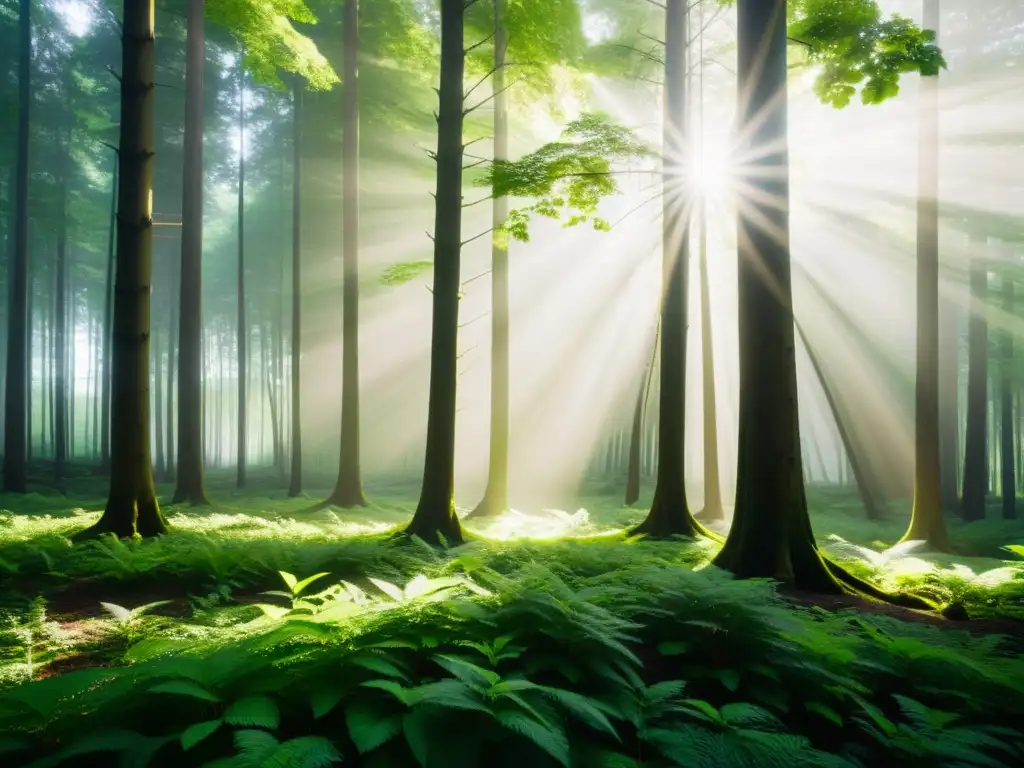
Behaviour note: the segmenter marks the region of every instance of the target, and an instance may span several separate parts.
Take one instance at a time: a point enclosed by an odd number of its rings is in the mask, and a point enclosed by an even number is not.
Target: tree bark
[[[342,334],[343,338],[341,422],[339,468],[335,488],[327,500],[328,504],[344,508],[366,506],[360,471],[359,356],[359,129],[358,63],[359,47],[359,0],[345,0],[343,26],[344,49],[343,66],[343,149],[343,185],[342,196],[343,218],[343,268],[344,276]]]
[[[743,137],[742,155],[757,158],[745,171],[742,183],[753,190],[738,208],[738,251],[740,370],[740,431],[735,512],[727,540],[713,563],[742,578],[773,578],[801,589],[833,593],[842,588],[817,550],[807,509],[800,444],[789,233],[786,0],[738,0],[738,134]]]
[[[68,357],[69,350],[67,320],[67,248],[68,227],[67,223],[68,177],[71,166],[70,157],[73,114],[71,110],[70,92],[65,88],[65,96],[67,100],[66,131],[61,152],[60,166],[58,170],[59,182],[59,200],[57,244],[55,264],[54,327],[54,401],[52,411],[54,430],[54,475],[59,485],[65,475],[68,456]]]
[[[291,370],[291,462],[288,495],[294,498],[302,493],[301,399],[300,375],[301,353],[301,161],[301,114],[303,85],[297,81],[294,90],[293,112],[294,128],[293,148],[294,156],[293,164],[292,285]]]
[[[1012,330],[1006,328],[1002,333],[1001,408],[1001,481],[1002,515],[1004,519],[1016,519],[1015,501],[1016,497],[1014,440],[1014,405],[1013,400],[1014,372],[1014,347]],[[1004,268],[1002,292],[1002,309],[1007,319],[1015,317],[1015,285],[1009,265]]]
[[[174,419],[175,411],[174,385],[175,379],[176,340],[178,324],[178,298],[180,290],[180,252],[178,265],[172,264],[170,270],[170,283],[172,287],[168,293],[167,362],[165,394],[165,437],[166,441],[165,456],[165,473],[162,479],[167,482],[172,482],[176,479],[175,458],[175,423]]]
[[[156,333],[152,335],[153,356],[154,402],[154,428],[155,460],[154,471],[156,479],[162,480],[166,473],[163,413],[163,399],[162,350],[160,344],[160,334]]]
[[[508,217],[509,203],[507,197],[494,197],[492,204],[492,270],[491,279],[492,305],[490,423],[488,479],[483,498],[470,514],[469,518],[484,518],[496,516],[508,508],[510,417],[509,337],[510,333],[508,238],[502,230]],[[508,38],[504,20],[505,0],[493,0],[494,26],[494,53],[492,82],[493,98],[493,156],[495,160],[507,160],[509,152],[508,101],[505,80],[506,57]]]
[[[203,366],[202,262],[204,185],[203,164],[203,70],[205,61],[204,17],[206,0],[189,0],[187,20],[185,113],[181,257],[179,288],[177,461],[177,481],[172,503],[209,504],[204,487],[203,444]]]
[[[118,202],[118,243],[116,267],[113,350],[111,475],[108,502],[101,518],[84,536],[110,532],[120,537],[157,535],[167,530],[156,498],[150,461],[149,406],[149,347],[151,279],[152,193],[155,66],[154,5],[126,0],[123,13],[122,38],[120,153],[122,164]]]
[[[239,135],[240,139],[239,160],[239,180],[237,206],[238,247],[237,272],[237,426],[236,486],[240,489],[246,485],[247,437],[247,400],[246,393],[248,369],[247,332],[245,307],[244,212],[245,163],[244,152],[245,127],[244,78],[244,49],[240,52],[239,63]]]
[[[941,509],[941,471],[939,417],[939,246],[938,223],[939,81],[937,77],[922,77],[919,110],[919,186],[917,210],[917,328],[915,414],[915,467],[914,500],[910,523],[903,540],[924,540],[930,548],[948,552],[950,545]],[[924,0],[924,25],[938,32],[939,0]]]
[[[988,466],[988,413],[989,409],[988,386],[988,335],[987,320],[984,314],[987,289],[987,263],[981,252],[983,245],[975,241],[971,250],[970,284],[971,290],[971,314],[969,324],[969,358],[966,437],[963,480],[962,517],[968,521],[984,520],[985,516],[985,501],[989,485]]]
[[[104,472],[109,471],[110,461],[110,419],[112,368],[113,298],[117,224],[116,220],[119,179],[119,155],[115,148],[113,163],[109,230],[108,235],[107,262],[105,289],[102,350],[101,418],[100,455],[100,470]]]
[[[959,357],[959,340],[957,336],[956,311],[955,304],[950,299],[940,296],[939,305],[939,331],[940,335],[939,368],[939,417],[940,441],[941,505],[944,513],[951,514],[960,509],[959,494],[959,424],[958,401]]]
[[[687,107],[688,103],[687,65],[688,13],[686,0],[667,0],[666,17],[663,137],[662,158],[663,194],[662,291],[660,337],[659,449],[655,490],[649,514],[630,534],[657,537],[676,535],[694,536],[705,532],[690,512],[686,494],[684,466],[686,377],[685,366],[687,343],[689,247],[689,196],[691,189],[688,173]]]
[[[20,0],[19,7],[18,110],[16,163],[14,186],[14,244],[10,265],[10,311],[8,315],[3,473],[3,491],[11,493],[25,493],[27,489],[28,437],[28,392],[31,376],[28,337],[30,322],[28,307],[29,260],[28,255],[28,211],[31,50],[32,41],[30,0]]]
[[[717,398],[715,385],[714,354],[707,253],[707,221],[706,206],[702,201],[700,212],[699,266],[700,270],[702,374],[703,409],[704,506],[697,516],[703,520],[716,521],[723,520],[725,516],[721,492],[717,424]]]
[[[460,273],[461,248],[463,132],[464,18],[464,0],[441,0],[441,52],[437,135],[431,354],[428,417],[423,480],[419,502],[406,532],[436,544],[442,536],[450,543],[462,542],[463,536],[454,501],[454,474]]]

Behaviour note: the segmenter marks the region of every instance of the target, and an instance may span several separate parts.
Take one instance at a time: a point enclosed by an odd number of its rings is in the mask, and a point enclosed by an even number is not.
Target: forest
[[[0,431],[0,764],[17,767],[462,768],[993,768],[1024,765],[1024,352],[1024,4],[1011,0],[0,0]]]

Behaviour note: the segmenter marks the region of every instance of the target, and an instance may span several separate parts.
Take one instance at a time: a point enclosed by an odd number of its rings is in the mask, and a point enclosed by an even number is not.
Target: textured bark
[[[940,348],[939,353],[939,419],[940,441],[941,505],[944,513],[949,514],[959,511],[959,474],[960,470],[959,447],[958,382],[959,374],[959,341],[957,337],[956,306],[949,298],[940,296],[939,319]]]
[[[624,501],[625,505],[631,506],[639,500],[641,489],[641,472],[640,461],[643,420],[643,411],[645,386],[647,377],[645,376],[641,381],[641,385],[638,390],[631,426],[627,467],[627,477]]]
[[[166,474],[166,467],[164,435],[163,402],[162,352],[159,333],[152,334],[153,360],[154,400],[154,426],[155,432],[154,436],[155,452],[154,472],[156,480],[162,480]]]
[[[203,418],[203,352],[202,267],[204,178],[203,170],[203,69],[205,60],[204,17],[204,0],[189,0],[187,22],[185,118],[182,220],[182,240],[179,288],[177,462],[177,481],[172,503],[209,504],[204,487]]]
[[[237,264],[237,411],[236,487],[245,488],[246,481],[247,441],[247,396],[246,392],[248,371],[247,331],[245,305],[244,215],[245,168],[244,147],[245,117],[244,87],[244,48],[239,56],[239,134],[240,138],[238,191],[237,204],[237,239],[238,243]]]
[[[69,352],[67,310],[67,278],[68,224],[67,220],[68,178],[71,165],[70,161],[71,123],[73,116],[70,106],[70,94],[65,90],[65,98],[69,100],[66,119],[67,123],[61,154],[60,166],[58,170],[59,184],[59,202],[57,243],[55,265],[54,324],[53,334],[54,344],[53,416],[54,434],[54,475],[59,484],[65,474],[68,457],[68,358]]]
[[[14,179],[14,239],[9,271],[10,297],[7,332],[3,475],[3,491],[23,494],[27,489],[27,467],[29,448],[29,398],[30,380],[28,335],[30,331],[29,301],[28,210],[31,49],[32,34],[30,16],[31,0],[20,0],[19,9],[18,110],[16,164]]]
[[[116,222],[117,193],[119,182],[119,157],[115,149],[113,163],[111,198],[105,288],[102,354],[101,418],[100,455],[100,471],[108,471],[110,460],[110,421],[112,365],[113,294],[117,229]]]
[[[838,592],[842,587],[817,550],[807,509],[800,445],[789,237],[789,212],[786,39],[786,0],[738,0],[738,133],[745,138],[739,153],[757,158],[742,181],[754,190],[739,208],[738,243],[740,390],[740,425],[736,501],[732,527],[715,564],[741,577],[771,577],[809,591]]]
[[[341,428],[338,478],[327,503],[343,508],[366,506],[361,479],[360,460],[359,367],[359,127],[358,65],[359,45],[359,13],[358,0],[345,0],[343,26],[344,49],[343,60],[343,145],[342,149],[343,169],[342,205],[343,209],[343,270],[344,276],[342,334],[343,338]]]
[[[689,510],[686,492],[684,466],[686,378],[685,371],[688,305],[689,233],[689,206],[687,198],[690,192],[687,169],[687,124],[688,88],[687,84],[688,20],[685,0],[668,0],[666,9],[665,52],[665,104],[663,122],[663,193],[662,290],[660,340],[659,446],[656,485],[649,515],[630,533],[658,537],[677,535],[693,536],[704,532]]]
[[[464,0],[441,0],[441,48],[437,142],[432,311],[432,338],[427,432],[423,480],[419,502],[406,532],[430,543],[437,543],[442,535],[450,543],[462,542],[463,537],[454,502],[454,472],[461,239],[462,204],[464,32]]]
[[[297,83],[294,89],[293,113],[294,127],[293,149],[294,155],[293,165],[292,254],[292,305],[291,352],[291,463],[288,495],[292,498],[302,493],[301,401],[300,374],[301,350],[301,111],[303,87],[301,83]]]
[[[165,398],[165,438],[166,442],[165,455],[165,472],[162,480],[172,482],[176,479],[175,458],[175,412],[174,383],[176,379],[175,361],[177,357],[176,350],[176,340],[178,325],[178,299],[180,288],[180,253],[179,263],[170,265],[170,281],[171,289],[168,293],[167,359]]]
[[[988,375],[988,330],[984,307],[987,291],[987,265],[982,253],[982,244],[974,241],[971,251],[970,284],[971,290],[971,315],[969,323],[969,356],[966,436],[961,508],[963,519],[970,521],[984,520],[985,516],[985,501],[989,486],[988,456],[989,452],[988,437],[989,386]]]
[[[917,210],[917,331],[915,403],[915,467],[914,500],[910,523],[903,540],[924,540],[933,549],[948,551],[950,546],[941,509],[941,472],[939,418],[939,315],[938,167],[939,121],[938,77],[924,77],[921,81],[919,112],[919,186]],[[924,0],[924,26],[938,32],[939,0]]]
[[[492,310],[490,422],[488,480],[483,497],[470,514],[471,518],[495,516],[508,508],[510,416],[509,328],[510,324],[508,238],[498,233],[508,218],[509,203],[507,197],[496,197],[492,202],[492,225],[496,233],[492,240],[492,268],[491,272]],[[507,160],[509,151],[508,102],[505,80],[506,55],[508,38],[504,20],[505,0],[493,0],[494,16],[493,108],[494,160]]]
[[[157,502],[150,463],[149,361],[150,303],[152,267],[152,195],[155,65],[154,12],[152,3],[125,1],[122,26],[121,111],[120,137],[121,173],[118,190],[118,243],[116,267],[113,349],[111,476],[107,506],[100,520],[82,536],[110,533],[123,537],[135,535],[150,536],[167,531]]]
[[[1016,495],[1014,441],[1014,412],[1013,393],[1014,347],[1012,330],[1006,329],[1002,331],[1002,351],[1000,388],[1001,410],[1001,481],[1002,515],[1004,519],[1016,519],[1015,499]],[[1002,309],[1007,319],[1015,316],[1015,299],[1014,280],[1008,265],[1003,275],[1002,298]]]

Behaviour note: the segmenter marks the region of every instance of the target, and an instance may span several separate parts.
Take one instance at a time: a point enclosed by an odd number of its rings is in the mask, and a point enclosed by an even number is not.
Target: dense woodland
[[[1024,140],[1024,6],[1006,0],[5,0],[0,5],[0,333],[3,458],[0,500],[0,756],[6,766],[245,766],[787,766],[1024,766],[1024,404]]]

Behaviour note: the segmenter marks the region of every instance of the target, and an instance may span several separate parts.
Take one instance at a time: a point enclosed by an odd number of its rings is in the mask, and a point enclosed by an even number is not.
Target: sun
[[[706,201],[720,202],[733,192],[735,185],[735,164],[734,157],[727,142],[724,139],[705,134],[702,145],[694,148],[692,160],[692,179],[694,191]]]

